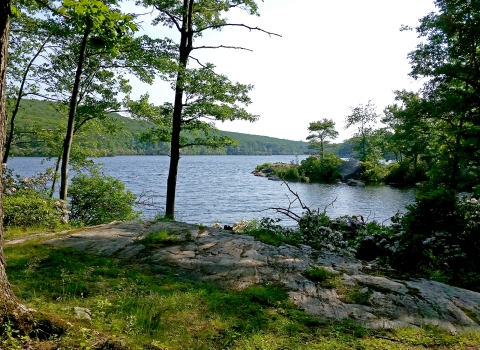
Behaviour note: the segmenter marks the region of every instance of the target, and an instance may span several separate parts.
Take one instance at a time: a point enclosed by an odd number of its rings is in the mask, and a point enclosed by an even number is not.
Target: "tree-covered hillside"
[[[146,154],[150,155],[165,154],[169,152],[169,144],[161,142],[156,143],[140,141],[140,135],[150,129],[152,125],[148,122],[131,119],[117,114],[112,114],[108,123],[93,123],[84,132],[74,135],[80,148],[89,150],[94,155],[104,156]],[[64,133],[65,123],[65,118],[62,114],[61,107],[45,101],[29,99],[23,99],[15,123],[16,135],[12,148],[12,154],[19,156],[58,156],[55,152],[56,148],[52,146],[57,140],[58,135]],[[263,136],[244,134],[234,132],[220,131],[220,135],[230,137],[238,141],[238,145],[225,147],[218,149],[211,149],[203,146],[183,149],[183,154],[215,154],[236,155],[303,154],[308,152],[308,142],[294,141]],[[8,111],[12,111],[13,107],[10,103]]]

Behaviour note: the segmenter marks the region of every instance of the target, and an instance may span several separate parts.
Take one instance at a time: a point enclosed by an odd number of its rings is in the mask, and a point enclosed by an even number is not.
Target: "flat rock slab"
[[[288,290],[291,301],[308,314],[327,320],[353,319],[370,328],[386,328],[432,324],[453,331],[471,328],[480,329],[480,293],[422,279],[410,280],[395,278],[394,271],[384,270],[385,275],[381,275],[382,269],[359,260],[338,255],[314,250],[307,246],[294,247],[286,244],[277,247],[257,241],[252,236],[236,234],[221,229],[209,228],[177,222],[134,222],[130,223],[114,223],[46,241],[45,244],[82,250],[90,254],[113,257],[119,259],[138,259],[142,265],[154,271],[179,270],[190,276],[228,288],[241,289],[258,284],[280,284]],[[335,285],[326,287],[305,277],[305,271],[314,267],[322,267],[335,274]],[[168,245],[145,245],[142,241],[148,234],[167,230],[179,240]],[[353,296],[360,297],[361,304],[356,304]]]

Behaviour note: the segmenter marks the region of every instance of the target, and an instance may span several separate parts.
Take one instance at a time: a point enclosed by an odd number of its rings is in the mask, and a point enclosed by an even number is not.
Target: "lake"
[[[288,163],[295,160],[295,156],[241,156],[184,156],[180,159],[177,186],[176,205],[176,219],[190,223],[202,223],[208,226],[218,220],[223,226],[244,219],[261,218],[266,216],[284,219],[286,224],[292,224],[286,217],[267,208],[278,207],[287,208],[294,197],[281,182],[268,180],[251,174],[256,165],[268,162],[283,162]],[[322,209],[336,198],[335,204],[327,209],[327,214],[332,217],[361,214],[366,218],[380,222],[386,221],[398,211],[404,211],[405,205],[413,203],[415,195],[415,188],[401,189],[383,185],[359,187],[351,187],[344,184],[318,184],[290,183],[291,187],[306,205],[312,209]],[[143,191],[153,191],[155,206],[142,208],[144,218],[153,218],[155,214],[164,212],[165,197],[169,163],[169,156],[117,156],[97,158],[93,160],[97,163],[103,163],[105,173],[123,181],[126,187],[138,196]],[[32,157],[16,157],[9,160],[8,166],[17,174],[29,176],[44,170],[49,166],[53,166],[53,161],[42,162],[42,158]],[[302,211],[300,206],[293,204],[292,209],[300,215]],[[299,156],[300,161],[307,156]]]

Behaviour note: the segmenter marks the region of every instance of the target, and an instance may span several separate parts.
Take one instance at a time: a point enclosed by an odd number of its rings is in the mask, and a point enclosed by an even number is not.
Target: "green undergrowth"
[[[53,229],[42,226],[16,227],[9,227],[5,229],[3,237],[6,240],[21,238],[27,236],[38,233],[50,233],[59,232],[65,230],[69,230],[77,227],[70,224],[63,224],[58,226]]]
[[[42,245],[39,239],[20,245],[6,246],[7,272],[16,294],[23,303],[32,308],[57,315],[73,324],[67,335],[34,345],[32,349],[263,349],[419,349],[427,347],[461,349],[474,348],[480,344],[480,334],[474,332],[455,335],[430,327],[389,331],[370,331],[353,322],[327,323],[308,316],[291,304],[284,289],[274,284],[253,286],[242,291],[224,289],[214,285],[179,276],[179,271],[164,269],[162,274],[155,275],[139,266],[135,261],[120,262],[111,258],[89,256],[82,252]],[[28,339],[15,337],[14,329],[3,334],[3,348],[17,349],[29,343]],[[73,307],[82,307],[91,310],[92,322],[75,319]]]
[[[144,238],[141,241],[142,244],[165,244],[163,245],[171,244],[175,244],[179,242],[180,242],[180,240],[178,236],[178,234],[170,232],[164,230],[162,231],[154,232],[149,234]]]

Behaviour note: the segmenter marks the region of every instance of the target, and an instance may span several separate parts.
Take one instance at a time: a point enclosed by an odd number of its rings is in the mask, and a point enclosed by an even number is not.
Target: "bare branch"
[[[308,213],[311,213],[311,209],[304,204],[301,200],[298,194],[299,193],[294,192],[290,187],[288,183],[284,180],[282,184],[282,185],[285,184],[290,192],[295,196],[299,203],[302,209],[307,210]],[[293,203],[292,201],[291,203]]]
[[[191,56],[188,58],[195,60],[200,66],[204,68],[208,68],[207,66],[200,62],[197,58]]]
[[[137,198],[135,202],[135,205],[139,205],[153,207],[155,206],[154,197],[154,196],[158,194],[158,193],[152,190],[143,190],[139,196]]]
[[[218,45],[220,46],[205,46],[193,47],[192,50],[199,49],[213,49],[222,48],[235,49],[244,50],[248,51],[253,52],[253,50],[246,48],[242,47],[230,46]]]
[[[194,31],[194,33],[199,33],[205,30],[210,29],[222,28],[228,26],[232,26],[243,27],[249,29],[250,31],[255,30],[260,31],[269,35],[270,36],[274,35],[275,36],[282,37],[281,35],[271,32],[262,29],[258,27],[254,27],[248,26],[244,24],[240,24],[226,23],[228,24],[218,25],[207,26],[205,27]]]
[[[275,207],[271,207],[266,209],[260,210],[257,212],[261,212],[269,210],[274,210],[277,212],[287,216],[288,217],[297,222],[299,222],[301,218],[300,216],[293,212],[289,210],[284,208]]]
[[[337,196],[333,201],[329,203],[324,207],[323,214],[325,215],[327,211],[327,209],[330,205],[331,206],[333,207],[334,201],[335,203],[338,198]]]

